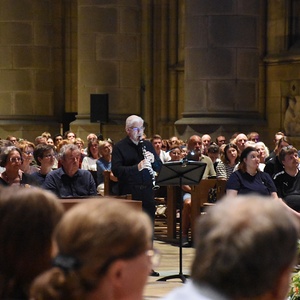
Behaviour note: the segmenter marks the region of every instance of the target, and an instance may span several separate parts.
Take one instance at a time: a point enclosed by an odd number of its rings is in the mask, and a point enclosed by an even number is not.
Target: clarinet
[[[153,186],[152,189],[155,190],[159,189],[160,187],[160,186],[156,184],[155,179],[155,173],[152,167],[148,167],[150,168],[147,168],[152,178],[152,182]],[[146,151],[146,147],[147,146],[143,145],[143,140],[140,140],[140,144],[142,145],[142,152],[145,160],[146,158],[147,160]]]

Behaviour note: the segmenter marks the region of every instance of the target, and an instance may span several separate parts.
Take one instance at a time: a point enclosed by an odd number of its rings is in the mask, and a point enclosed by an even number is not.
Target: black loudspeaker
[[[108,121],[109,110],[108,107],[109,103],[108,102],[109,98],[109,94],[91,94],[90,97],[90,122],[93,123],[107,123]]]

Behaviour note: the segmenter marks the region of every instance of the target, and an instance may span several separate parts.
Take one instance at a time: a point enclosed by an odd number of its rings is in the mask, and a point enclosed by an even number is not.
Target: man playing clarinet
[[[155,151],[150,141],[142,140],[144,129],[144,120],[140,117],[136,115],[131,115],[126,120],[125,130],[127,134],[127,136],[113,146],[112,157],[112,173],[118,178],[119,190],[119,194],[122,195],[131,194],[133,200],[142,201],[143,210],[149,215],[154,224],[155,213],[154,190],[156,186],[154,172],[159,172],[162,165],[162,163]],[[159,276],[159,273],[153,271],[151,275],[154,276]]]

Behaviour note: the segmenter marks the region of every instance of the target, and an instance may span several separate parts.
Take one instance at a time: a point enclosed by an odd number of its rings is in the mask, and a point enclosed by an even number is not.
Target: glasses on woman
[[[15,163],[23,161],[22,160],[22,158],[20,157],[12,157],[8,160],[12,163]]]
[[[44,155],[43,158],[50,159],[50,158],[54,158],[56,156],[53,154],[46,154],[48,155]]]
[[[33,155],[33,151],[24,151],[22,152],[28,155]]]

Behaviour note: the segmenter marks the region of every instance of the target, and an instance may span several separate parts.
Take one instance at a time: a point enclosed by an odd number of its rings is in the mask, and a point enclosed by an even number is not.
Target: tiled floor
[[[172,275],[179,275],[179,246],[175,245],[161,241],[154,241],[154,247],[161,252],[161,261],[159,266],[155,270],[160,273],[160,277],[149,277],[148,282],[145,288],[144,295],[145,300],[155,299],[159,299],[173,289],[183,284],[180,278],[178,278],[166,281],[157,281],[157,279],[167,276]],[[194,248],[183,248],[182,263],[183,261],[182,268],[183,274],[190,274],[190,266],[194,256]]]

